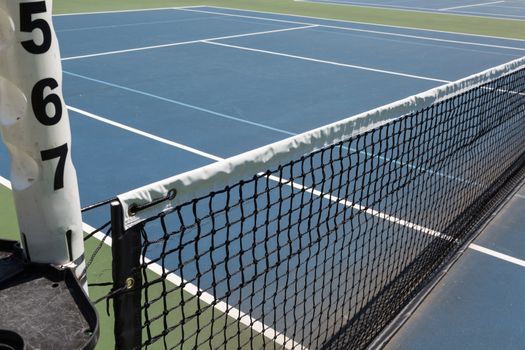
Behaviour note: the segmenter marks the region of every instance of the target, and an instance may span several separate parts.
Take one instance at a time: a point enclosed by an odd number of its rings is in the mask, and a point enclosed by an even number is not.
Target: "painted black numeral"
[[[32,40],[22,41],[21,44],[28,52],[35,54],[41,54],[47,52],[51,46],[52,36],[51,29],[48,22],[43,19],[33,19],[33,14],[45,13],[47,10],[45,1],[38,1],[36,2],[20,3],[20,31],[31,33],[37,29],[41,31],[43,36],[42,44],[38,44]]]
[[[41,155],[42,161],[46,161],[58,158],[58,163],[56,169],[54,180],[54,191],[64,188],[64,174],[65,164],[68,152],[68,147],[67,143],[52,149],[41,151]]]
[[[58,95],[51,93],[44,97],[44,92],[46,88],[50,88],[52,90],[58,87],[58,84],[56,80],[52,78],[46,78],[36,83],[32,91],[32,105],[35,116],[42,125],[50,126],[58,124],[62,116],[62,103],[61,99]],[[51,103],[54,107],[54,115],[50,116],[47,115],[46,106]]]

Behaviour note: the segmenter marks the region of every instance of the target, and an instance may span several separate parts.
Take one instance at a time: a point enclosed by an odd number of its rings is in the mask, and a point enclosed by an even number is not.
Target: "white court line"
[[[312,3],[319,3],[340,6],[348,6],[350,5],[356,7],[389,10],[395,10],[409,12],[428,14],[441,14],[449,16],[473,17],[480,19],[505,19],[511,21],[521,21],[522,16],[511,15],[495,13],[464,11],[444,12],[437,9],[402,6],[396,6],[383,4],[379,5],[375,5],[351,2],[353,3],[327,0],[293,0],[297,2]],[[421,30],[441,32],[446,32],[442,31],[422,28]],[[468,35],[475,35],[477,34],[471,34],[456,32],[451,32],[454,33]],[[419,29],[416,27],[411,27],[411,29]],[[489,37],[491,36],[478,35],[484,37]],[[520,10],[524,8],[516,7]],[[355,22],[359,24],[364,22]],[[209,7],[217,7],[215,6],[206,6]],[[387,24],[382,26],[388,26]],[[505,39],[503,36],[501,39]]]
[[[471,7],[480,6],[499,3],[506,2],[504,1],[500,1],[459,6],[446,8],[442,9],[438,9],[425,7],[406,6],[400,5],[378,4],[373,4],[361,2],[338,0],[295,0],[293,1],[300,2],[321,3],[325,3],[339,5],[349,5],[353,6],[362,7],[384,9],[403,10],[407,10],[413,12],[435,13],[435,11],[443,11],[455,9]]]
[[[63,73],[69,75],[83,79],[119,89],[155,99],[202,112],[226,119],[232,120],[246,124],[262,128],[291,136],[295,136],[297,134],[281,129],[272,127],[268,125],[247,120],[211,110],[186,103],[179,101],[148,93],[143,91],[130,88],[121,85],[115,84],[100,80],[73,73],[67,71],[63,71]]]
[[[472,7],[484,6],[488,5],[502,3],[506,1],[495,1],[493,2],[480,3],[474,4],[466,5],[451,7],[438,9],[438,11],[445,11],[458,9]]]
[[[392,25],[375,23],[336,19],[302,15],[263,11],[257,11],[242,9],[207,5],[209,6],[197,6],[192,9],[180,8],[176,10],[184,11],[207,12],[209,13],[236,16],[235,14],[230,14],[219,12],[195,10],[195,8],[203,7],[207,7],[222,10],[240,11],[245,12],[258,13],[289,17],[295,17],[328,21],[362,25],[376,27],[380,27],[402,29],[413,31],[437,33],[450,34],[462,36],[468,36],[484,38],[491,38],[510,41],[518,41],[525,42],[525,39],[521,39],[497,36],[486,35],[467,33],[446,31],[442,30],[428,29],[413,27],[409,27]],[[460,16],[464,17],[466,16],[452,13],[448,13],[445,15],[454,16]],[[269,18],[253,16],[255,18],[270,20],[273,20]],[[473,17],[478,17],[482,19],[487,19],[487,16],[470,16]],[[365,8],[370,6],[361,6]],[[386,34],[390,32],[385,32]]]
[[[141,262],[146,264],[148,269],[159,276],[166,276],[166,280],[174,285],[179,287],[184,284],[183,290],[193,296],[198,296],[199,299],[208,305],[213,305],[213,307],[222,313],[226,314],[245,326],[265,336],[269,339],[287,349],[300,349],[307,350],[309,349],[296,342],[292,339],[277,331],[236,308],[222,301],[217,302],[214,296],[183,279],[174,273],[166,269],[157,263],[153,263],[146,256],[140,255]],[[103,233],[98,231],[92,236],[101,241],[103,241],[108,247],[112,247],[112,238]],[[84,232],[91,233],[97,230],[84,222],[83,227]]]
[[[286,20],[262,17],[218,12],[192,9],[179,9],[183,11],[195,12],[243,18],[263,20],[267,21],[303,25],[316,25],[321,28],[327,28],[376,34],[425,40],[432,41],[484,47],[508,49],[514,50],[525,51],[525,48],[510,46],[487,44],[466,41],[445,39],[414,35],[363,29],[321,24],[317,24],[306,22]],[[364,24],[371,26],[381,26],[405,29],[409,29],[413,31],[426,31],[435,32],[458,35],[464,35],[487,38],[521,41],[525,41],[521,39],[514,39],[470,34],[450,32],[434,31],[432,30],[380,25],[359,22],[343,21],[338,22]],[[313,19],[329,20],[331,19],[314,18]],[[313,17],[304,17],[308,19]],[[293,15],[287,15],[291,17]]]
[[[449,241],[456,241],[451,237],[439,232],[393,216],[349,201],[314,189],[297,183],[290,183],[290,180],[280,178],[273,176],[268,177],[273,180],[293,187],[301,191],[305,191],[314,195],[331,201],[370,215],[393,223],[402,226],[439,238]]]
[[[522,267],[525,267],[525,260],[522,260],[502,253],[480,246],[476,244],[472,243],[473,244],[470,244],[469,248],[482,253],[496,258]]]
[[[171,7],[148,8],[139,9],[119,10],[113,10],[93,12],[66,13],[60,14],[53,14],[53,17],[78,16],[86,15],[109,14],[113,14],[133,12],[159,11],[164,10],[173,10],[189,8],[199,8],[203,5],[196,5],[194,6]]]
[[[123,28],[139,26],[150,26],[160,24],[171,24],[175,23],[180,24],[189,22],[202,21],[207,19],[211,16],[203,16],[201,17],[182,19],[161,20],[157,21],[144,22],[124,23],[118,24],[102,25],[87,27],[75,27],[67,29],[59,29],[55,30],[56,33],[60,33],[77,32],[103,29],[108,29]]]
[[[227,36],[217,37],[206,39],[202,39],[180,42],[149,46],[137,48],[118,50],[99,53],[68,57],[60,59],[63,61],[75,60],[79,59],[103,56],[112,55],[131,52],[148,50],[162,48],[178,46],[191,44],[200,43],[206,40],[222,40],[252,36],[268,34],[282,32],[305,29],[317,27],[317,25],[311,24],[298,27],[288,28],[273,30],[233,35]]]
[[[414,75],[386,70],[378,69],[362,66],[347,64],[331,61],[316,59],[307,57],[288,54],[272,51],[258,49],[241,46],[227,44],[203,40],[204,43],[214,45],[255,52],[279,56],[296,59],[313,62],[332,65],[349,68],[391,75],[405,77],[422,80],[438,82],[443,83],[450,83],[451,81],[422,76]]]
[[[82,115],[101,122],[133,133],[167,145],[178,148],[183,150],[214,161],[219,161],[224,159],[213,155],[179,143],[157,136],[123,124],[114,121],[77,108],[71,106],[67,106],[67,109]]]
[[[1,176],[0,177],[0,185],[2,185],[10,190],[12,190],[11,182],[7,179]]]
[[[514,9],[521,11],[525,10],[525,6],[511,6],[506,5],[502,6],[496,6],[497,8]]]
[[[177,286],[184,284],[183,290],[193,296],[196,296],[206,304],[211,305],[216,309],[224,314],[226,314],[235,320],[258,333],[263,335],[275,343],[282,346],[287,349],[299,349],[308,350],[308,348],[265,324],[253,318],[249,315],[234,307],[222,301],[218,301],[214,296],[192,284],[184,280],[177,275],[167,269],[163,269],[161,265],[152,262],[147,257],[141,256],[145,264],[147,264],[149,269],[161,277],[167,273],[166,280]]]
[[[456,11],[454,12],[449,12],[452,13],[463,14],[471,16],[480,17],[509,20],[522,21],[525,17],[525,16],[521,15],[512,15],[497,13],[492,12],[488,13],[487,12],[465,11]],[[523,10],[523,7],[519,9]]]
[[[449,16],[465,16],[483,19],[503,19],[517,21],[522,21],[523,16],[489,12],[461,11],[445,12],[438,9],[424,8],[400,6],[395,6],[383,4],[379,5],[375,5],[359,3],[354,2],[350,3],[345,1],[342,2],[330,0],[293,0],[297,2],[312,3],[326,3],[332,5],[348,6],[349,5],[357,7],[377,9],[394,10],[428,14],[445,14]],[[504,8],[514,8],[519,10],[523,10],[523,7],[514,7],[504,6]],[[426,28],[421,30],[427,30]]]
[[[525,199],[525,195],[516,194],[515,196],[521,199]]]
[[[384,3],[378,4],[373,4],[364,2],[360,2],[340,0],[293,0],[296,2],[314,3],[318,3],[338,5],[348,5],[357,7],[361,7],[377,9],[398,10],[405,10],[413,12],[426,12],[434,10],[431,8],[412,6],[395,5],[383,4]]]

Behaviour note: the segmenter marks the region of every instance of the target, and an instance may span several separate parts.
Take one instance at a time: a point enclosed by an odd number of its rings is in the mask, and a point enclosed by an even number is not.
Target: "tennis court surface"
[[[523,287],[523,266],[488,255],[483,246],[523,260],[523,237],[495,219],[472,244],[483,222],[518,186],[524,162],[525,118],[525,40],[392,27],[206,6],[189,7],[54,16],[54,24],[60,42],[64,79],[64,96],[69,110],[73,136],[73,153],[83,207],[118,197],[120,205],[114,201],[84,213],[85,223],[96,228],[107,222],[111,205],[113,245],[130,259],[112,258],[118,268],[116,290],[132,278],[135,285],[115,299],[116,315],[122,327],[119,341],[148,348],[359,348],[385,344],[391,335],[382,332],[430,283],[439,293],[428,297],[386,348],[443,348],[443,342],[433,338],[434,334],[449,334],[450,348],[464,343],[454,324],[446,320],[454,309],[457,325],[474,313],[449,300],[484,289],[483,300],[501,297],[489,281],[513,281],[512,291]],[[510,290],[502,299],[515,300],[498,333],[517,341],[525,337],[517,319],[525,304]],[[0,145],[0,177],[9,178],[7,150]],[[443,280],[435,279],[464,249],[466,264],[455,264]],[[506,204],[509,209],[523,207],[523,189]],[[494,334],[494,342],[470,342],[474,348],[510,342]],[[490,300],[490,309],[498,310],[511,304]],[[517,212],[504,222],[519,221]],[[468,266],[489,266],[481,271]],[[498,317],[497,312],[477,315]],[[517,9],[508,16],[521,17]]]

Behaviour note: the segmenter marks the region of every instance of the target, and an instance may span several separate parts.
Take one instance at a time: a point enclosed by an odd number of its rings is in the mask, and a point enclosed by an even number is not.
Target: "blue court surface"
[[[522,292],[525,287],[525,240],[523,228],[525,224],[525,185],[521,187],[466,250],[460,261],[451,268],[423,302],[415,311],[397,334],[393,337],[385,348],[389,350],[445,349],[522,349],[525,338],[525,326],[523,320],[525,305]]]
[[[64,75],[64,97],[69,108],[73,138],[73,158],[77,170],[83,206],[104,200],[146,184],[232,156],[453,81],[525,55],[525,41],[382,26],[209,7],[186,8],[55,16],[54,23],[60,42]],[[0,148],[0,176],[9,178],[7,152],[2,144]],[[96,226],[104,219],[90,216],[87,223]],[[508,263],[496,261],[500,269],[505,270]]]
[[[96,202],[143,185],[207,164],[216,160],[238,154],[423,91],[523,56],[525,52],[525,41],[509,40],[368,25],[210,8],[192,8],[55,17],[55,24],[60,41],[63,60],[65,101],[74,109],[70,110],[73,133],[73,155],[79,177],[83,205]],[[2,157],[2,175],[7,173],[7,161]]]
[[[298,1],[313,2],[371,7],[425,12],[490,17],[495,18],[521,20],[525,20],[525,2],[521,0],[441,0],[434,1],[430,0],[360,0],[295,0]]]

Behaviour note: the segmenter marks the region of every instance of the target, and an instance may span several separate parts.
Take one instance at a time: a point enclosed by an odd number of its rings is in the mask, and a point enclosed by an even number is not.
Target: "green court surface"
[[[215,1],[163,0],[54,0],[54,10],[56,14],[123,10],[166,7],[207,5],[267,12],[290,14],[359,22],[445,31],[521,39],[525,39],[525,21],[508,21],[496,19],[447,15],[418,13],[396,10],[375,9],[360,7],[296,2],[292,0],[219,0]],[[202,342],[198,339],[208,339],[214,332],[210,323],[202,320],[215,319],[217,329],[221,329],[225,323],[231,326],[231,335],[237,334],[240,327],[243,334],[240,344],[231,344],[232,348],[236,348],[249,339],[264,342],[263,336],[241,326],[234,320],[226,316],[218,316],[214,308],[209,308],[198,320],[188,321],[185,331],[194,335],[191,343],[186,346],[191,349]],[[0,185],[0,239],[18,239],[18,228],[10,190]],[[111,281],[111,253],[108,245],[103,245],[90,268],[88,278],[90,283],[101,283]],[[106,311],[106,303],[105,299],[97,304],[100,321],[100,337],[98,349],[109,349],[114,347],[113,330],[113,319]],[[110,287],[90,287],[91,300],[96,300],[107,294]],[[227,331],[216,335],[211,343],[206,345],[212,348],[224,343],[224,339],[230,336]],[[96,239],[91,239],[86,242],[86,256],[88,260],[99,243]],[[180,322],[181,315],[170,314],[166,319],[171,326]],[[165,319],[160,316],[151,324],[163,329]],[[191,298],[183,294],[171,301],[174,305]],[[172,332],[166,342],[175,343],[180,335]],[[187,303],[185,309],[190,313],[196,306],[195,301]],[[160,283],[157,291],[162,292],[162,287]],[[155,310],[155,313],[162,314],[162,310]],[[112,307],[109,303],[109,310],[112,315]],[[150,277],[154,280],[155,276],[152,272]],[[199,331],[196,329],[200,320]]]
[[[0,239],[19,240],[19,232],[13,200],[9,189],[0,185]],[[111,253],[109,247],[104,246],[99,253],[93,263],[89,271],[89,283],[98,283],[111,281]],[[97,308],[100,320],[100,339],[98,349],[104,349],[113,348],[113,318],[107,315],[105,301],[98,303]],[[92,287],[89,289],[91,299],[95,300],[103,296],[107,293],[107,288]],[[97,241],[93,239],[86,242],[86,256],[89,257],[97,246]]]
[[[5,239],[18,240],[18,226],[13,202],[10,190],[0,184],[0,238]]]

